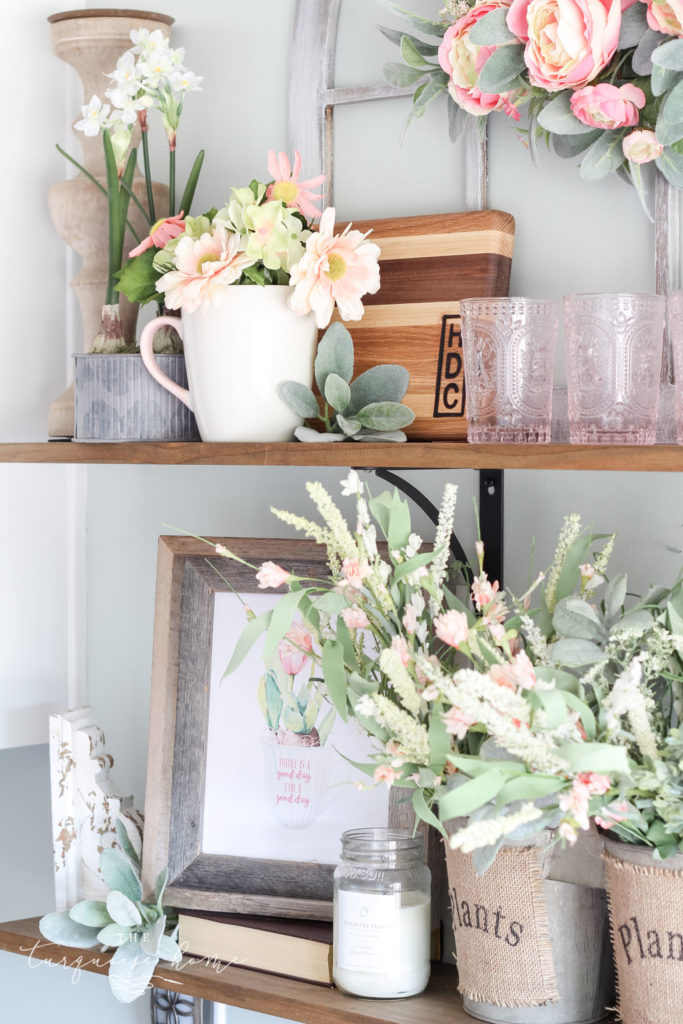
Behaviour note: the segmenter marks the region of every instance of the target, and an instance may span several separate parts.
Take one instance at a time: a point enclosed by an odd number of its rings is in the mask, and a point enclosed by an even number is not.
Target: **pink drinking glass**
[[[677,444],[683,444],[683,291],[674,291],[668,295],[668,311],[669,331],[673,352],[675,387],[674,393],[676,428],[677,426]]]
[[[620,293],[564,295],[564,322],[567,363],[570,440],[572,444],[655,444],[665,311],[664,296]]]
[[[468,441],[474,443],[548,443],[551,435],[553,366],[560,311],[559,300],[516,298],[468,298],[460,301],[461,331],[467,399]]]

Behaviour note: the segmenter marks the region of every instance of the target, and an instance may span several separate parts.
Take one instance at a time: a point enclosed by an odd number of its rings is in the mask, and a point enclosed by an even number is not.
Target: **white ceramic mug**
[[[297,316],[286,305],[292,289],[287,285],[257,286],[228,286],[218,304],[189,313],[183,312],[181,324],[176,317],[157,317],[144,328],[140,341],[140,350],[143,363],[154,378],[195,413],[202,441],[278,442],[292,440],[293,430],[303,422],[277,395],[277,385],[284,380],[295,380],[311,387],[317,335],[314,315]],[[153,350],[154,333],[165,324],[174,325],[183,339],[189,390],[173,382],[157,365]]]

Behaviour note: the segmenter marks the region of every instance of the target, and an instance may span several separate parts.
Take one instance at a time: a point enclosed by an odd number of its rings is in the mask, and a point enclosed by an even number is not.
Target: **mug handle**
[[[162,316],[154,319],[144,327],[140,340],[140,353],[143,363],[150,374],[157,382],[193,411],[189,390],[176,383],[165,373],[161,370],[156,360],[153,349],[154,335],[159,328],[166,325],[174,327],[182,339],[182,324],[179,317]]]

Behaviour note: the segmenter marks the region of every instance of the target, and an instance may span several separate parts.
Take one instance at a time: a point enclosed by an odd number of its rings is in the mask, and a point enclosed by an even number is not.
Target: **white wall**
[[[143,802],[157,536],[171,524],[191,532],[257,536],[285,535],[268,511],[270,503],[305,511],[304,481],[319,477],[334,494],[343,471],[269,468],[92,467],[87,470],[87,659],[90,697],[117,763],[115,775],[120,787]],[[45,199],[48,184],[65,172],[51,146],[77,112],[65,109],[69,74],[50,52],[45,16],[54,9],[37,0],[28,0],[12,15],[14,32],[2,36],[4,66],[23,74],[10,111],[20,176],[6,160],[0,167],[1,181],[14,197],[5,212],[5,228],[14,242],[0,253],[5,314],[11,322],[1,341],[12,371],[0,378],[0,440],[44,437],[45,408],[65,381],[64,248],[50,226]],[[174,43],[186,46],[188,64],[205,78],[205,92],[189,97],[179,140],[179,180],[202,145],[208,151],[196,208],[223,202],[230,188],[266,173],[267,149],[287,149],[287,60],[294,0],[167,0],[162,10],[175,16]],[[653,287],[652,230],[633,193],[615,179],[594,186],[580,182],[575,166],[543,152],[537,169],[503,117],[491,121],[491,205],[514,213],[517,223],[512,292],[551,296],[578,290],[648,290]],[[57,467],[0,467],[2,545],[0,549],[0,679],[4,708],[21,707],[22,701],[65,701],[70,653],[64,638],[67,622],[60,598],[67,586],[67,525],[64,509],[69,493],[68,471]],[[506,474],[506,583],[517,590],[526,584],[532,535],[536,537],[536,567],[547,563],[564,512],[579,511],[598,529],[619,531],[614,565],[631,570],[633,589],[674,576],[683,546],[683,484],[677,475],[516,472]],[[445,110],[436,105],[400,139],[408,103],[396,101],[338,110],[335,122],[337,205],[341,218],[453,211],[463,208],[463,151],[447,142]],[[33,746],[0,753],[0,818],[6,840],[0,853],[0,918],[24,916],[50,909],[51,891],[46,748]],[[8,1024],[103,1019],[113,1022],[143,1020],[145,1007],[119,1008],[100,979],[85,978],[73,988],[62,972],[42,970],[28,976],[26,962],[5,954],[0,960],[3,1007]],[[383,60],[395,58],[394,48],[373,29],[376,22],[399,24],[368,0],[344,0],[337,65],[338,85],[378,81]],[[475,474],[426,472],[405,474],[437,502],[447,476],[460,484],[459,530],[467,550],[472,550]],[[434,16],[441,0],[405,0],[405,5]],[[158,177],[164,178],[163,146],[158,146]],[[31,75],[21,60],[30,44]],[[417,527],[428,537],[430,527],[416,515]],[[1,734],[12,717],[0,712]],[[36,301],[36,266],[42,270]]]

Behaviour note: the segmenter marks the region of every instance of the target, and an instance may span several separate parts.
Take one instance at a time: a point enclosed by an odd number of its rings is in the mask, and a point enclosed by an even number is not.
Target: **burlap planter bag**
[[[612,938],[617,976],[618,1012],[623,1024],[675,1024],[683,1020],[683,854],[656,861],[648,848],[608,839],[606,843],[605,862]]]
[[[600,887],[601,875],[585,884],[550,879],[552,856],[547,847],[547,837],[539,837],[537,846],[514,844],[503,847],[483,877],[476,874],[470,856],[445,846],[460,992],[466,1012],[477,1019],[505,1024],[585,1024],[602,1019],[613,996],[613,980],[605,893]]]

